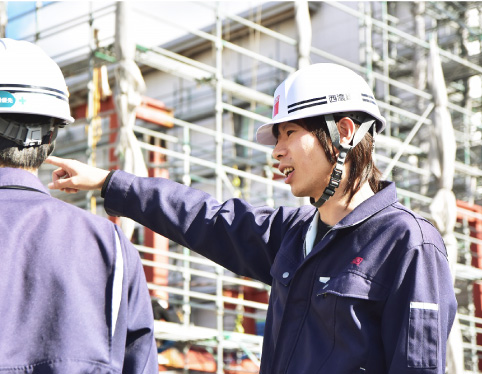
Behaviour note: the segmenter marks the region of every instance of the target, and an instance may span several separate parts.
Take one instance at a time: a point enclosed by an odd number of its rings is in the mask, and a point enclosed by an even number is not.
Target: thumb
[[[67,189],[77,189],[75,186],[73,180],[72,182],[73,177],[68,177],[68,178],[53,180],[52,182],[48,183],[47,187],[50,189],[56,189],[60,190]]]

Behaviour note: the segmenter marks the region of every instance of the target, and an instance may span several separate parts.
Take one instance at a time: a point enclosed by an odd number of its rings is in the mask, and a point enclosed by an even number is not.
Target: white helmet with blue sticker
[[[21,41],[5,38],[0,38],[0,113],[20,113],[42,115],[59,119],[71,124],[74,120],[71,116],[67,88],[64,77],[58,65],[38,46],[26,41]]]
[[[70,115],[69,96],[64,77],[59,67],[41,48],[34,44],[26,41],[20,41],[7,38],[0,38],[0,115],[5,114],[28,114],[44,116],[50,118],[51,126],[35,126],[23,125],[12,120],[8,121],[3,118],[0,122],[0,135],[24,146],[40,145],[47,134],[54,131],[54,127],[73,123],[75,119]]]

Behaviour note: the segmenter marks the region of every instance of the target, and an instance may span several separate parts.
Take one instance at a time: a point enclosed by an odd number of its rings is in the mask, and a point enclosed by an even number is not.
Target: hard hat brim
[[[308,118],[322,115],[331,113],[318,114],[320,113],[316,113],[314,114],[301,117],[297,115],[286,116],[270,122],[264,124],[259,127],[256,134],[256,139],[258,143],[265,145],[276,145],[277,140],[273,133],[273,126],[280,123],[289,122],[303,118]],[[376,119],[376,130],[377,134],[383,131],[386,125],[386,121],[384,117],[373,116],[373,114],[369,114]]]

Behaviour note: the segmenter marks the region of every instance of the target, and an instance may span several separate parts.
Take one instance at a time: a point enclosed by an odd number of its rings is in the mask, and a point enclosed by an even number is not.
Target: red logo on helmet
[[[275,117],[279,112],[279,103],[280,95],[278,95],[274,100],[273,113],[273,117]]]
[[[356,265],[359,266],[363,260],[363,258],[359,257],[357,257],[353,259],[351,263]]]

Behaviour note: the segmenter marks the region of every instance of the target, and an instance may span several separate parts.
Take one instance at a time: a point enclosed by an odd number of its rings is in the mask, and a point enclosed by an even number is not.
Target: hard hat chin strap
[[[39,146],[46,143],[50,143],[52,139],[52,134],[55,134],[56,127],[54,118],[51,118],[50,123],[45,125],[31,124],[27,124],[27,125],[10,120],[0,118],[0,136],[1,136],[25,147],[34,146]],[[45,136],[48,136],[48,140],[44,141]]]
[[[376,121],[370,118],[364,121],[357,130],[352,140],[351,145],[345,145],[340,143],[340,136],[333,114],[327,114],[324,116],[333,145],[339,150],[338,156],[327,187],[325,189],[321,197],[316,202],[312,197],[309,202],[317,208],[321,207],[330,197],[334,195],[335,189],[339,187],[342,178],[343,170],[347,155],[351,149],[357,145],[363,138],[370,128],[374,127]]]
[[[339,187],[342,177],[343,169],[346,159],[347,154],[351,148],[344,148],[343,146],[343,150],[340,150],[335,166],[331,175],[330,180],[328,185],[325,189],[321,197],[316,201],[312,198],[310,198],[311,204],[318,208],[322,206],[330,197],[334,195],[335,189]]]

